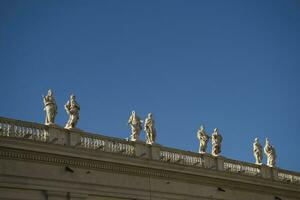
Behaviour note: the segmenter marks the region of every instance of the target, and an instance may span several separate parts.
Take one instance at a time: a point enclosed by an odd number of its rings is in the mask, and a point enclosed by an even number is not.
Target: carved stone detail
[[[152,113],[149,113],[148,116],[145,121],[144,128],[144,129],[146,133],[146,143],[152,145],[154,142],[155,144],[156,136],[155,121],[154,121]]]
[[[214,156],[218,156],[221,152],[221,143],[223,139],[221,135],[220,136],[219,132],[217,128],[215,128],[213,133],[212,136],[212,155]]]
[[[268,139],[269,138],[266,138],[266,142],[265,144],[264,151],[267,157],[267,165],[270,167],[275,167],[276,163],[276,152],[274,146],[271,145]]]
[[[55,123],[55,118],[57,114],[57,106],[53,93],[51,89],[49,89],[48,92],[49,93],[45,96],[41,96],[43,97],[44,109],[46,113],[45,124],[46,125],[50,125]]]
[[[253,144],[253,153],[256,161],[255,164],[261,165],[262,163],[263,154],[262,150],[262,146],[259,142],[259,139],[257,138],[255,138],[255,140]]]
[[[205,129],[203,125],[201,125],[201,126],[197,133],[197,138],[198,138],[200,143],[199,148],[199,153],[206,153],[207,146],[209,139],[209,137],[207,133],[206,135]]]
[[[65,126],[66,129],[70,129],[75,128],[78,122],[79,118],[80,105],[76,102],[75,95],[71,95],[70,98],[70,99],[65,105],[65,109],[68,115],[69,115],[69,119],[66,125]]]
[[[138,117],[135,111],[132,111],[131,115],[128,121],[128,125],[132,126],[131,127],[131,134],[130,139],[131,141],[135,141],[139,140],[140,132],[142,129],[142,125],[143,121]]]

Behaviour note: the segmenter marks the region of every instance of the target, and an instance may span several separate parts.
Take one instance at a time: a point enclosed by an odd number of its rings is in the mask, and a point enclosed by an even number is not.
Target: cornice
[[[44,164],[62,166],[67,166],[87,169],[104,171],[114,173],[122,173],[137,176],[147,176],[161,179],[172,180],[176,180],[198,184],[216,186],[222,186],[230,188],[239,188],[243,190],[249,190],[250,186],[252,191],[254,190],[262,193],[267,192],[275,194],[289,193],[293,197],[300,197],[299,187],[294,185],[267,180],[257,177],[253,177],[243,176],[226,172],[221,172],[202,168],[198,168],[167,163],[139,158],[120,156],[116,154],[103,152],[94,152],[84,149],[79,149],[44,143],[38,143],[25,140],[23,141],[10,139],[0,142],[0,159],[10,159],[28,162],[34,162]],[[64,155],[58,154],[63,152]],[[16,147],[15,143],[19,143]]]

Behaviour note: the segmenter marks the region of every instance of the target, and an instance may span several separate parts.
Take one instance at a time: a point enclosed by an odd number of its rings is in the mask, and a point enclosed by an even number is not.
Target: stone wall
[[[299,173],[234,160],[223,157],[214,157],[208,154],[201,154],[155,145],[147,145],[142,142],[131,142],[116,138],[108,137],[76,130],[71,131],[55,126],[45,126],[40,124],[4,118],[0,118],[0,199],[33,200],[37,199],[58,200],[74,199],[79,200],[115,200],[119,199],[154,200],[206,200],[210,199],[227,200],[293,200],[300,199],[300,186]]]

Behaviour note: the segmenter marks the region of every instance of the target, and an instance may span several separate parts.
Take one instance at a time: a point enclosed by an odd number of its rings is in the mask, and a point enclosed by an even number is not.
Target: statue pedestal
[[[136,157],[145,158],[149,159],[150,157],[150,150],[149,145],[148,145],[141,141],[138,140],[134,142],[135,148],[135,155]]]
[[[70,131],[73,131],[82,132],[82,130],[78,128],[74,127],[75,128],[64,128]]]
[[[152,144],[150,148],[151,148],[151,158],[154,160],[158,160],[162,159],[160,157],[160,153],[161,145],[157,144]]]
[[[262,164],[261,167],[261,174],[263,178],[270,179],[272,176],[272,170],[271,169],[273,168],[271,168],[266,165]]]
[[[66,131],[57,125],[53,124],[52,125],[48,125],[49,129],[49,142],[53,144],[57,144],[66,145],[68,144],[68,140],[67,136]]]
[[[64,128],[54,123],[50,123],[52,124],[47,124],[48,127],[55,128]]]
[[[224,171],[224,163],[225,157],[218,155],[216,157],[215,155],[216,161],[216,165],[218,170],[223,171]]]

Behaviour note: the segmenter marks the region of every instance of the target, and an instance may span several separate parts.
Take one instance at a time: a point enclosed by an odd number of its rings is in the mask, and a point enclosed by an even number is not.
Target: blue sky
[[[63,107],[70,94],[74,93],[81,108],[81,117],[78,126],[81,130],[122,138],[129,137],[130,131],[127,122],[131,111],[135,110],[140,117],[145,118],[148,112],[152,112],[156,121],[159,144],[191,151],[198,151],[197,130],[203,123],[210,135],[216,126],[224,137],[222,155],[229,158],[253,162],[252,143],[255,137],[259,137],[262,143],[267,136],[278,151],[278,167],[300,171],[299,147],[300,135],[299,115],[300,111],[300,54],[300,1],[114,1],[15,1],[1,0],[0,5],[0,58],[1,74],[0,85],[1,93],[0,116],[44,123],[44,114],[41,95],[46,95],[48,88],[53,89],[58,105],[57,123],[62,126],[67,122],[67,115]]]

